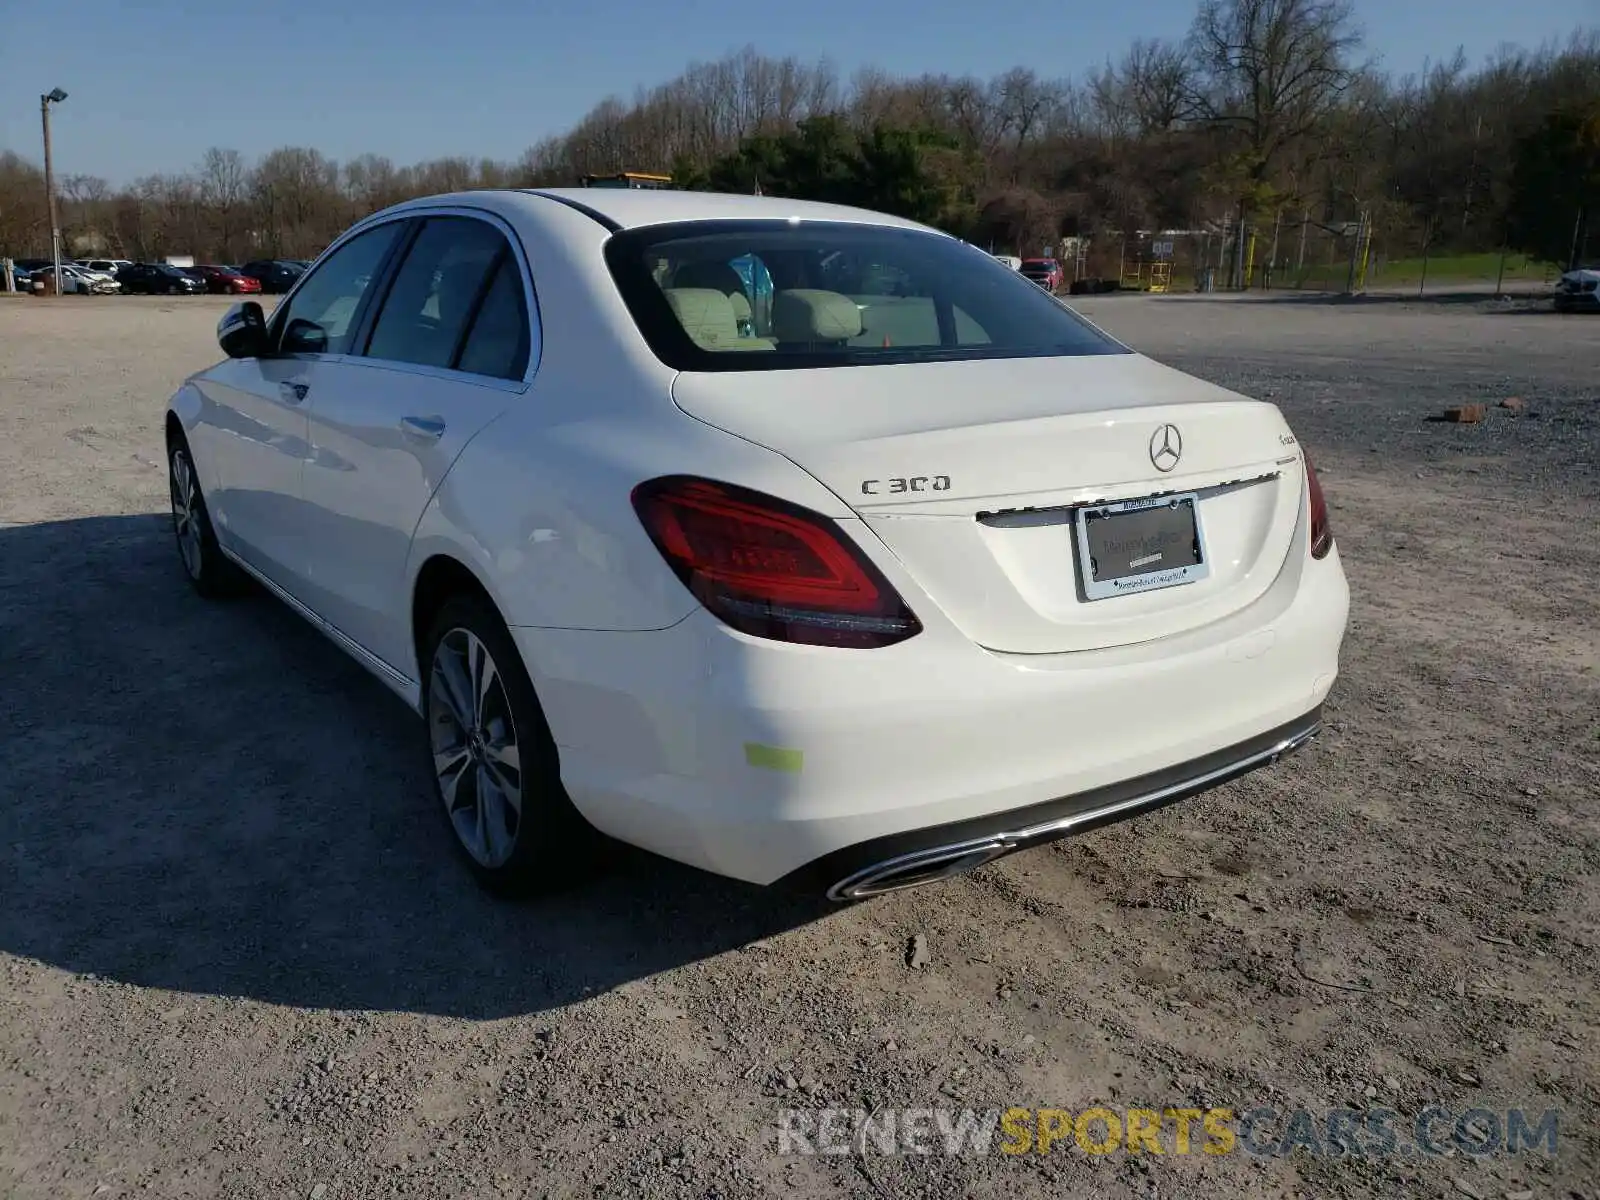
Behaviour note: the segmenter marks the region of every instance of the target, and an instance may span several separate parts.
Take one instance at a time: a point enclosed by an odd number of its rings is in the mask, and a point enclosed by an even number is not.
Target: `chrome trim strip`
[[[1182,494],[1196,494],[1202,499],[1208,499],[1280,478],[1283,473],[1278,470],[1270,470],[1254,476],[1136,496],[1108,497],[1043,506],[978,511],[974,519],[987,526],[1001,528],[1070,524],[1079,510],[1135,500],[1157,499]]]
[[[1074,828],[1103,818],[1129,815],[1183,792],[1201,790],[1213,783],[1240,775],[1255,767],[1269,764],[1313,739],[1320,731],[1320,723],[1286,737],[1271,747],[1203,773],[1127,799],[1040,824],[898,856],[856,872],[828,888],[827,898],[837,901],[860,899],[930,883],[974,868],[1037,841],[1063,836]],[[930,872],[905,882],[873,887],[874,881],[915,871],[921,866]],[[949,862],[950,870],[931,871],[942,862]]]
[[[417,683],[369,651],[315,612],[230,549],[219,546],[226,557],[272,594],[331,640],[394,692],[420,715],[421,711],[421,689]]]

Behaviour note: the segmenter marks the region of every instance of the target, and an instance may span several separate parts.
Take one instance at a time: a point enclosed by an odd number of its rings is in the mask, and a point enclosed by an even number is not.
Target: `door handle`
[[[309,390],[309,385],[303,382],[281,382],[279,386],[281,396],[287,403],[298,404],[304,400]]]
[[[406,416],[400,422],[400,429],[406,434],[415,438],[431,441],[439,439],[445,431],[446,425],[443,419],[436,417],[428,417]]]

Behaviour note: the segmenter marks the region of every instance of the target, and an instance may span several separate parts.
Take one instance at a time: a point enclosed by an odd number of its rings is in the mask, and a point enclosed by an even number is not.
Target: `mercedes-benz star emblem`
[[[1149,454],[1152,464],[1163,473],[1171,472],[1177,465],[1182,455],[1183,442],[1179,429],[1174,424],[1166,424],[1157,428],[1150,439]]]

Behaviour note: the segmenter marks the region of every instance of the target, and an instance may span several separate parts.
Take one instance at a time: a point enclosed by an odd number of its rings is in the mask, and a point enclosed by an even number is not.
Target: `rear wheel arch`
[[[424,562],[418,572],[412,589],[411,618],[412,643],[417,665],[419,684],[425,685],[427,666],[427,637],[438,614],[451,598],[460,595],[474,596],[500,615],[504,624],[504,615],[488,589],[474,572],[459,560],[446,554],[434,554]]]

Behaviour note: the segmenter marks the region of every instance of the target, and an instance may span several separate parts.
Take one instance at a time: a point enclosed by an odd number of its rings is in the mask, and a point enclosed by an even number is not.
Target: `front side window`
[[[285,353],[311,353],[342,354],[349,352],[355,315],[364,291],[404,224],[396,220],[366,231],[346,242],[309,277],[288,303],[280,322],[280,350]]]
[[[429,218],[408,250],[379,313],[365,355],[370,358],[442,368],[454,366],[470,324],[487,297],[486,289],[510,250],[505,237],[490,223],[467,217],[447,216]],[[515,282],[520,292],[520,275]]]
[[[643,335],[662,362],[681,370],[757,370],[1026,357],[1056,357],[1127,353],[1125,349],[1023,277],[972,246],[928,231],[830,222],[749,221],[685,223],[641,228],[614,235],[605,250],[610,271]]]

